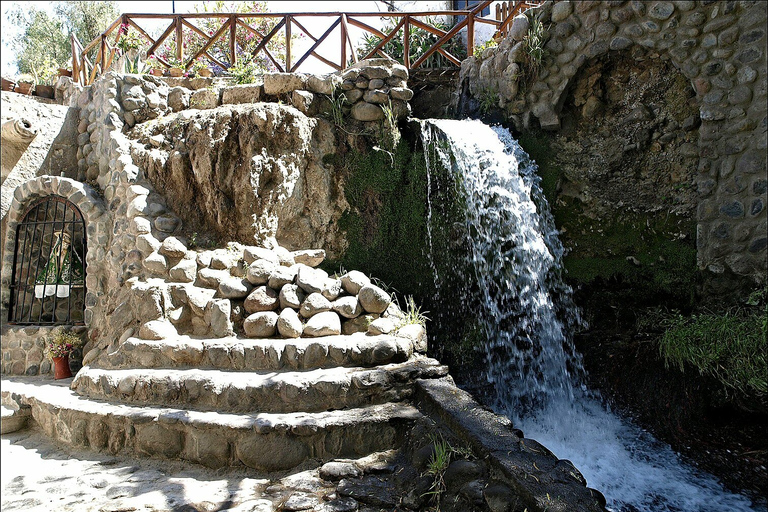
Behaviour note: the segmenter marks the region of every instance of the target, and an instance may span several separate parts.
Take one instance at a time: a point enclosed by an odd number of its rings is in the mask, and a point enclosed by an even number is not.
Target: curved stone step
[[[22,404],[31,406],[32,416],[48,436],[62,443],[132,456],[148,456],[197,462],[213,468],[244,465],[262,471],[277,471],[290,469],[309,459],[327,460],[343,457],[359,457],[373,452],[397,448],[411,424],[423,416],[411,405],[391,403],[347,410],[317,413],[270,414],[232,414],[147,406],[143,407],[122,405],[81,397],[63,385],[49,379],[33,378],[13,378],[2,380],[2,394],[15,393]]]
[[[71,388],[80,395],[119,402],[165,405],[208,411],[283,413],[301,411],[314,412],[359,407],[373,404],[402,401],[413,394],[413,382],[415,378],[431,378],[447,375],[447,368],[433,359],[419,358],[405,362],[372,368],[349,368],[345,367],[285,372],[238,372],[198,369],[139,369],[109,370],[85,367],[79,371]]]
[[[374,336],[363,333],[350,335],[329,336],[320,338],[278,339],[254,339],[234,337],[210,339],[200,339],[184,335],[164,340],[145,340],[137,338],[128,338],[115,352],[101,355],[91,362],[89,366],[107,369],[136,368],[167,368],[190,367],[242,371],[329,368],[341,366],[354,367],[368,367],[404,361],[414,353],[414,341],[408,337],[385,335]]]

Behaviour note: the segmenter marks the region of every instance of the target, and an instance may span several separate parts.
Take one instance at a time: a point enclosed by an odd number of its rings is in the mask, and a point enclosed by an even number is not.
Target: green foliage
[[[498,46],[498,42],[494,39],[490,39],[481,45],[475,46],[473,54],[475,58],[480,58],[483,54],[486,49],[496,47]]]
[[[385,105],[381,105],[384,116],[381,129],[381,143],[388,152],[392,152],[399,143],[401,136],[397,123],[397,119],[393,110],[391,100]]]
[[[253,61],[244,63],[240,62],[236,65],[229,68],[229,72],[233,78],[236,84],[244,84],[253,83],[256,79],[259,69]]]
[[[729,390],[748,395],[753,394],[763,399],[768,395],[768,312],[764,301],[761,307],[747,309],[738,308],[720,313],[707,312],[689,317],[676,314],[667,319],[663,324],[666,329],[659,343],[659,350],[667,365],[675,365],[683,372],[687,367],[696,368],[700,373],[714,377]]]
[[[488,115],[492,110],[498,106],[499,96],[498,90],[494,87],[488,87],[481,90],[478,98],[480,103],[479,108],[480,112],[484,115]]]
[[[121,49],[125,52],[138,49],[146,45],[146,42],[141,34],[133,28],[123,23],[120,28],[123,34],[117,43],[117,47]]]
[[[420,306],[417,305],[413,296],[408,296],[406,299],[406,307],[404,312],[404,316],[397,324],[396,329],[408,325],[419,325],[426,329],[426,322],[430,320],[426,315],[427,312],[422,312]]]
[[[329,101],[330,107],[328,111],[323,113],[324,117],[333,124],[338,127],[343,127],[345,118],[348,113],[349,108],[348,103],[349,103],[345,95],[338,90],[335,90],[331,96],[326,95]]]
[[[436,43],[439,37],[423,29],[411,25],[409,31],[409,55],[412,63]],[[401,28],[396,35],[384,45],[383,50],[389,57],[399,61],[403,61],[404,53],[403,37],[405,29]],[[466,48],[458,34],[442,46],[446,51],[460,60],[466,59]],[[363,58],[369,53],[383,40],[375,35],[366,33],[363,37],[363,42],[357,51],[359,58]],[[447,58],[438,52],[434,52],[420,67],[429,68],[435,68],[456,67]],[[425,22],[441,30],[448,31],[450,27],[441,22],[427,18]],[[382,31],[386,34],[391,33],[397,22],[389,18],[384,24]]]
[[[547,53],[544,47],[547,36],[544,26],[538,16],[530,18],[529,30],[523,40],[525,52],[523,80],[524,85],[530,85],[537,79]]]
[[[119,16],[115,2],[73,1],[55,2],[52,17],[42,10],[37,9],[32,3],[18,4],[8,12],[8,21],[20,29],[19,34],[12,39],[11,44],[15,52],[19,72],[33,74],[38,83],[50,82],[55,75],[56,68],[69,66],[71,62],[71,47],[68,34],[74,33],[84,46],[94,39]]]

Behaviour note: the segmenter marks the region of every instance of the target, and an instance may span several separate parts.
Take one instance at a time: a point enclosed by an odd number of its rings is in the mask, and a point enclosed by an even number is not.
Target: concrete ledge
[[[487,458],[494,476],[508,484],[529,512],[569,512],[573,511],[596,512],[605,512],[605,498],[597,491],[586,487],[586,480],[569,461],[559,460],[546,448],[532,439],[523,439],[521,431],[514,429],[511,421],[488,410],[475,401],[470,394],[458,388],[450,377],[440,379],[416,380],[416,402],[421,411],[446,426],[478,455]]]

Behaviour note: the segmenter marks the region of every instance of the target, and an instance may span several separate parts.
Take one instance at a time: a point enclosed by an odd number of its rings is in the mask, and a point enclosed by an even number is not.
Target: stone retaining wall
[[[560,128],[560,113],[572,80],[586,63],[612,52],[628,52],[637,59],[669,60],[690,82],[695,92],[701,120],[699,143],[697,236],[698,266],[717,275],[729,271],[762,283],[766,278],[767,245],[766,182],[766,23],[768,3],[752,1],[713,2],[709,1],[641,2],[558,1],[550,2],[515,19],[507,38],[496,48],[487,49],[481,57],[464,60],[461,78],[464,90],[464,108],[470,100],[495,104],[521,131],[531,127],[535,119],[543,129],[556,130]],[[536,16],[543,22],[547,37],[544,64],[533,82],[525,87],[520,82],[526,71],[526,53],[523,38],[529,32],[531,16]]]

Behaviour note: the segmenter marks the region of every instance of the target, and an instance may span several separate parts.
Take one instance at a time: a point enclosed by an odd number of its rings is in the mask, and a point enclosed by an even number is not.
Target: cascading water
[[[609,412],[584,385],[582,364],[569,335],[582,323],[560,276],[563,251],[533,164],[507,130],[488,126],[479,121],[423,120],[422,134],[429,173],[440,163],[459,183],[461,199],[466,212],[467,264],[480,296],[473,314],[482,320],[487,378],[496,393],[496,411],[508,415],[528,436],[544,444],[558,456],[572,461],[582,471],[590,486],[600,490],[607,496],[609,509],[616,511],[670,512],[751,511],[749,499],[723,491],[714,478],[684,464],[671,449],[637,427]],[[440,281],[434,261],[430,258],[436,281]],[[431,249],[433,229],[427,228]]]

